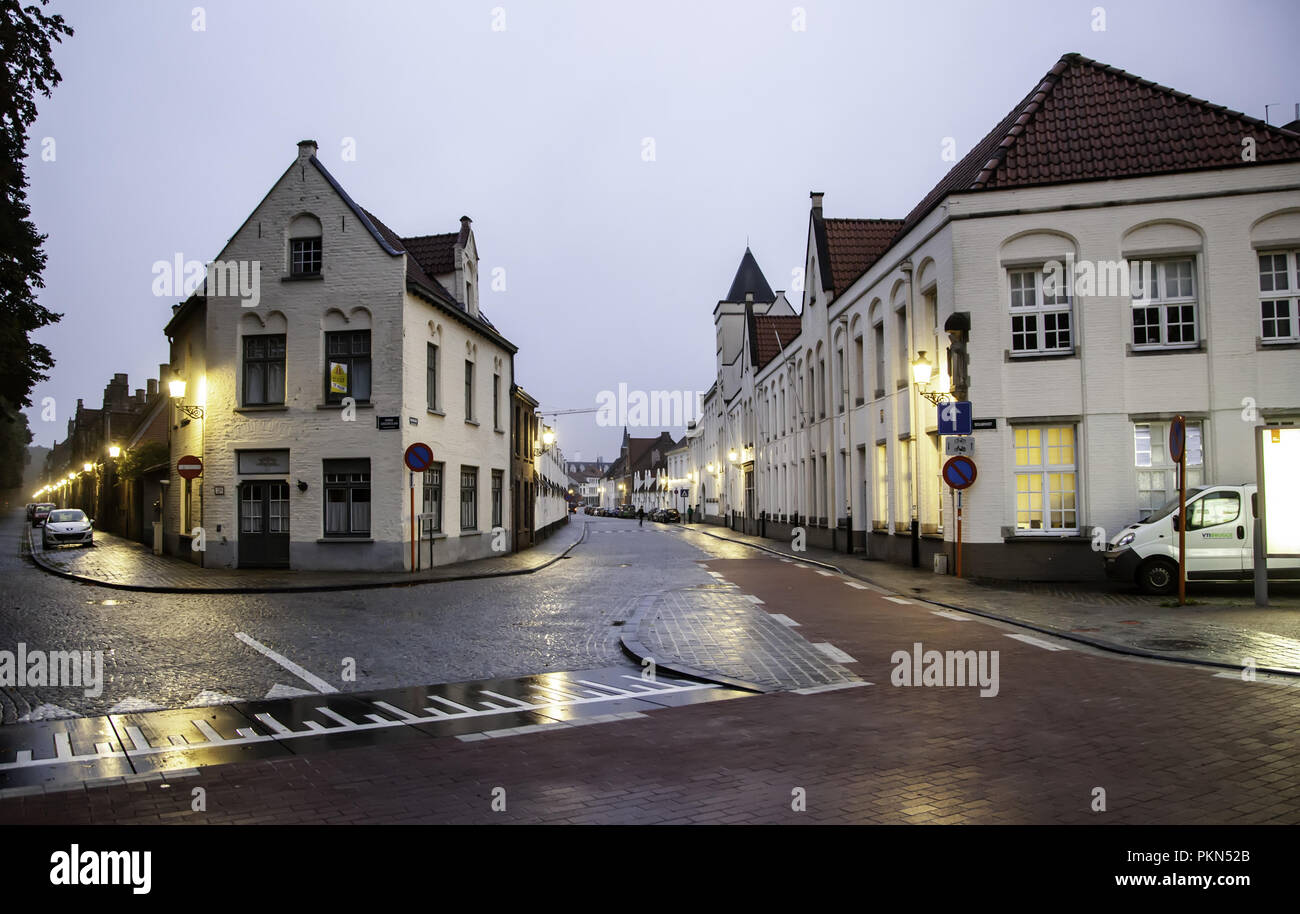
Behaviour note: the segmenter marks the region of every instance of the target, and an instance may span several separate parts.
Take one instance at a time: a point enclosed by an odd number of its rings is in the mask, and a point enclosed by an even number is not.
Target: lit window
[[[1034,533],[1072,533],[1078,530],[1077,505],[1077,478],[1075,464],[1075,430],[1073,426],[1016,428],[1014,435],[1016,496],[1016,530]]]

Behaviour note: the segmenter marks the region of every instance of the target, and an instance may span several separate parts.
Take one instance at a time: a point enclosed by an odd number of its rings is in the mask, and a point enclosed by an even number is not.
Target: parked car
[[[1185,559],[1187,582],[1217,582],[1248,581],[1253,578],[1253,549],[1254,521],[1257,514],[1257,489],[1255,484],[1234,485],[1203,485],[1186,491]],[[1108,578],[1136,584],[1146,593],[1167,595],[1178,588],[1178,529],[1182,521],[1178,512],[1178,498],[1174,498],[1144,520],[1126,527],[1110,540],[1103,555]],[[1267,567],[1269,580],[1300,581],[1300,558],[1268,558]]]
[[[49,513],[43,532],[43,546],[47,549],[64,545],[74,545],[93,546],[93,523],[81,509],[55,509]]]
[[[50,503],[38,503],[34,505],[31,520],[33,528],[39,526],[45,523],[47,517],[51,511],[57,509],[57,505]]]
[[[681,520],[681,514],[677,509],[669,507],[663,510],[661,520],[670,523],[679,523]]]
[[[636,518],[637,514],[637,511],[636,507],[630,504],[624,504],[619,510],[618,516],[622,518]]]

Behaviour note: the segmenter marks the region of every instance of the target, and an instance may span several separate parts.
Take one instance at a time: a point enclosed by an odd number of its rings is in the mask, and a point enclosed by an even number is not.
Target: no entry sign
[[[954,456],[945,463],[942,474],[945,481],[954,489],[962,490],[968,487],[975,481],[977,474],[976,466],[970,458],[963,456]]]
[[[1177,415],[1171,423],[1169,435],[1169,452],[1171,460],[1176,463],[1180,462],[1183,458],[1185,450],[1186,432],[1186,425],[1185,418],[1181,415]]]
[[[411,444],[406,450],[404,457],[406,466],[413,472],[422,472],[430,467],[433,461],[433,452],[430,446],[421,442]]]
[[[177,472],[182,478],[189,479],[193,479],[202,475],[203,469],[203,465],[202,461],[198,456],[190,455],[186,455],[179,459],[177,465]]]

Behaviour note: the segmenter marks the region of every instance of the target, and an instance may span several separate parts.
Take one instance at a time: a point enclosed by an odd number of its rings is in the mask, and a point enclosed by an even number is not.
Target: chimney
[[[157,395],[159,383],[157,379],[149,378],[147,381],[146,395],[148,399],[152,399]]]
[[[821,211],[824,193],[822,192],[811,192],[810,197],[812,201],[812,208],[817,211]]]
[[[317,155],[318,147],[315,140],[303,140],[298,143],[298,160],[299,164],[304,164],[309,159]]]
[[[136,389],[134,393],[134,400],[136,405],[143,405],[146,401],[146,395],[144,389]]]

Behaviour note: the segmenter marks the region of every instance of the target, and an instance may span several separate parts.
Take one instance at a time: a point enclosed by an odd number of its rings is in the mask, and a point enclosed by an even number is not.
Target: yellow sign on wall
[[[348,365],[344,363],[330,362],[330,393],[345,394],[348,392]]]

